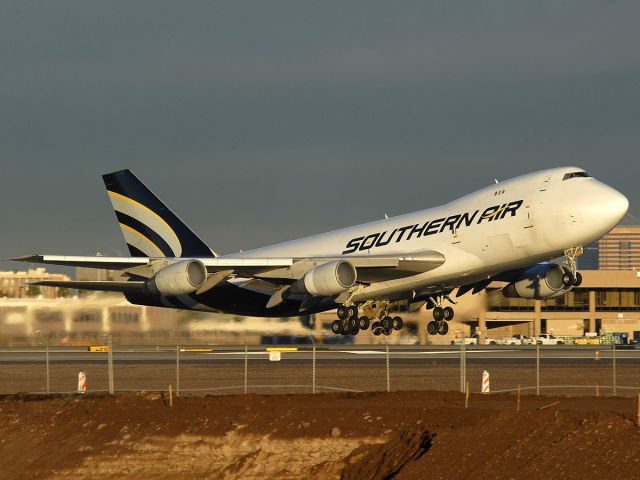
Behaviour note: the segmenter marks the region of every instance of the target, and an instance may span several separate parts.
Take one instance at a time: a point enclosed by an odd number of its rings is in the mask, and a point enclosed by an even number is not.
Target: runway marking
[[[461,350],[451,350],[429,351],[394,351],[390,350],[390,354],[397,355],[429,355],[452,354],[459,354]],[[341,351],[336,351],[336,353],[359,354],[376,354],[383,355],[387,353],[383,350],[345,350]],[[516,350],[477,350],[472,351],[467,351],[466,354],[477,353],[487,353],[508,352],[512,352]]]

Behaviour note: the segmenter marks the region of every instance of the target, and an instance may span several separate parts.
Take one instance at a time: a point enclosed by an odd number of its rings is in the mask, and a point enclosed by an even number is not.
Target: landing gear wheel
[[[372,333],[376,336],[378,336],[382,334],[385,330],[382,328],[381,323],[380,321],[374,321],[371,327],[372,329]]]
[[[565,287],[569,287],[573,285],[575,281],[575,280],[571,274],[567,272],[563,274],[562,278],[562,282]]]
[[[387,336],[391,335],[392,331],[393,333],[393,329],[392,327],[388,329],[386,329],[384,330],[384,334]]]
[[[366,330],[368,329],[370,325],[370,321],[368,317],[364,316],[361,316],[358,321],[358,325],[361,331],[362,330]]]
[[[360,330],[357,324],[352,326],[351,325],[349,332],[352,335],[356,335],[358,334]]]
[[[453,308],[448,306],[443,309],[443,318],[445,321],[449,321],[453,319],[454,317],[454,312]]]
[[[442,320],[438,326],[438,334],[442,335],[446,335],[447,334],[449,330],[449,326],[447,322],[443,321]]]
[[[429,321],[427,325],[427,330],[430,335],[436,335],[438,331],[437,323],[434,321]]]
[[[403,326],[404,323],[402,318],[398,316],[392,318],[392,325],[394,330],[401,330]]]
[[[439,321],[443,320],[444,316],[444,309],[441,307],[435,307],[433,310],[433,317],[435,321]]]
[[[341,334],[344,335],[348,335],[350,331],[350,327],[349,322],[348,320],[343,320],[342,323]]]
[[[337,309],[337,315],[340,320],[344,320],[348,318],[349,316],[348,308],[343,305],[339,305]]]
[[[341,334],[342,328],[342,323],[340,320],[336,320],[332,322],[331,328],[333,333],[337,335],[337,334]]]
[[[384,316],[381,321],[381,325],[383,329],[388,330],[392,328],[393,328],[393,319],[389,316]]]
[[[582,275],[580,272],[576,272],[576,278],[573,285],[575,287],[579,287],[582,283]]]
[[[357,319],[358,317],[358,307],[354,305],[347,307],[348,317],[349,318],[353,318]]]

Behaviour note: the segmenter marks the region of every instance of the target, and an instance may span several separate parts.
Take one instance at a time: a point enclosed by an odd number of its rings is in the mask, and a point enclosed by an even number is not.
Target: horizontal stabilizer
[[[128,293],[142,292],[146,291],[146,282],[140,281],[83,281],[55,281],[43,280],[45,281],[30,282],[29,285],[58,287],[74,289],[101,291],[108,291]]]
[[[95,256],[75,256],[53,255],[43,255],[36,254],[10,259],[13,261],[56,265],[78,267],[119,270],[148,264],[151,259],[144,257],[117,257]]]

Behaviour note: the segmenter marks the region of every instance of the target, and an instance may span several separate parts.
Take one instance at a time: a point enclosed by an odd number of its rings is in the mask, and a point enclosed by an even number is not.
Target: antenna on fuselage
[[[389,217],[387,213],[384,214],[385,219],[389,219]]]
[[[499,184],[499,182],[497,178],[494,178],[495,184]]]

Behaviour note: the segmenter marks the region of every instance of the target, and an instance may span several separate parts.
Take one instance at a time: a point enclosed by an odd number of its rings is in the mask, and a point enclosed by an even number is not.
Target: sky
[[[640,159],[640,2],[591,0],[519,1],[282,1],[256,2],[72,1],[38,2],[26,0],[0,3],[0,259],[32,253],[127,255],[126,249],[99,175],[129,167],[214,249],[229,253],[438,205],[498,180],[553,166],[577,165],[626,194],[632,203],[626,223],[640,223]],[[19,268],[19,264],[4,262],[0,269]]]

